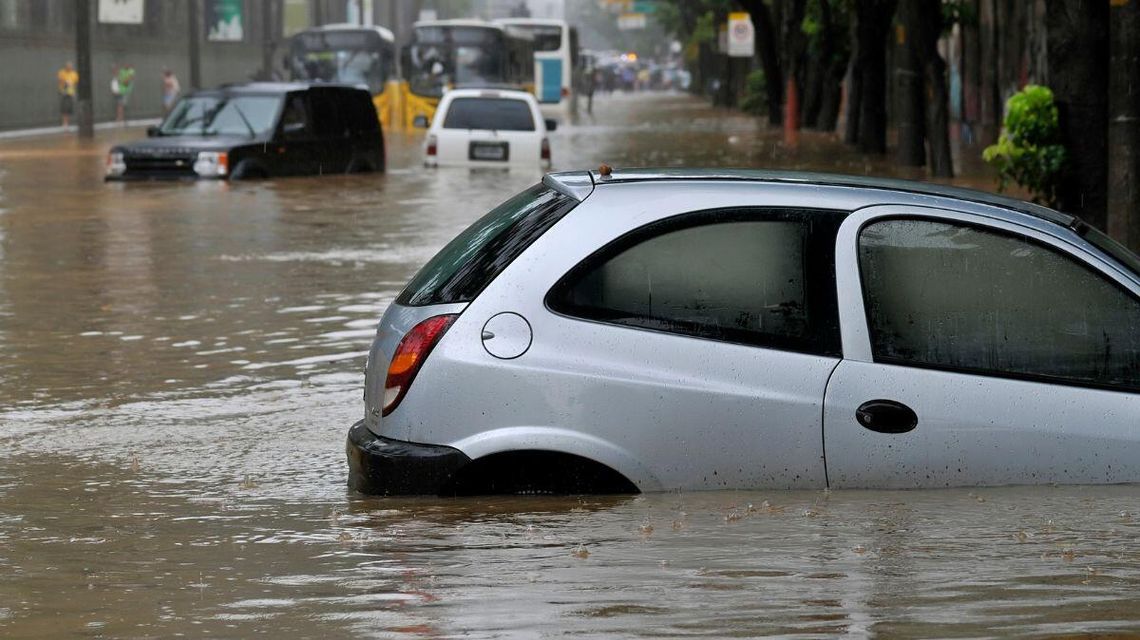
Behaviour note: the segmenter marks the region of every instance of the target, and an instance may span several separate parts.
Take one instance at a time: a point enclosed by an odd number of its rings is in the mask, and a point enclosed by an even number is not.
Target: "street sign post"
[[[754,55],[755,33],[750,14],[746,12],[734,12],[729,14],[727,28],[727,54],[731,57],[744,57],[749,58]]]

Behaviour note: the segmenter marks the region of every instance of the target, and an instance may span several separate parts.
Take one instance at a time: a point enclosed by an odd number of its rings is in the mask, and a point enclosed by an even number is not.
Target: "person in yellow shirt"
[[[79,79],[79,75],[73,67],[72,62],[68,61],[57,73],[58,87],[60,98],[60,109],[63,128],[69,126],[71,117],[74,111],[74,106],[78,83]]]

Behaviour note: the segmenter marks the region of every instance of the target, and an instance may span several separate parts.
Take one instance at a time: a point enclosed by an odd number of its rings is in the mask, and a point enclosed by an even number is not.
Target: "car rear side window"
[[[533,131],[537,128],[529,104],[522,99],[482,98],[457,98],[452,101],[443,123],[444,129],[475,129],[513,131]]]
[[[579,203],[575,200],[540,183],[506,201],[469,227],[447,245],[418,272],[397,299],[398,305],[413,306],[470,302],[504,269],[533,242]]]
[[[841,215],[836,212],[732,209],[697,213],[666,220],[630,233],[590,257],[564,277],[548,296],[548,305],[556,312],[591,320],[710,339],[825,355],[841,355],[834,276],[834,238]]]
[[[894,219],[873,223],[862,230],[859,240],[859,258],[874,360],[880,362],[1113,388],[1140,389],[1140,300],[1079,260],[1023,236],[955,223],[925,219]]]

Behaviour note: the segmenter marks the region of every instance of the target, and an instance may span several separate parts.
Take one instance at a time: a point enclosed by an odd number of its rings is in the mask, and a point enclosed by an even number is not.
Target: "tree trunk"
[[[926,154],[924,145],[925,95],[919,39],[922,35],[922,27],[919,23],[923,17],[921,8],[917,5],[927,0],[899,0],[897,18],[894,61],[895,91],[896,106],[894,115],[898,137],[895,159],[900,165],[920,167],[925,165]]]
[[[1058,192],[1060,207],[1100,229],[1106,229],[1108,94],[1108,53],[1107,42],[1109,7],[1107,3],[1078,0],[1049,0],[1047,15],[1050,80],[1059,112],[1062,142],[1068,150],[1069,164],[1061,176]]]
[[[782,56],[784,81],[788,89],[785,93],[785,101],[789,101],[789,94],[794,92],[797,98],[803,93],[802,75],[803,63],[806,47],[806,39],[802,27],[805,12],[806,0],[786,0],[784,4],[783,22],[781,28]],[[785,110],[785,124],[798,128],[799,118],[799,100],[793,108]]]
[[[765,75],[769,124],[773,126],[780,126],[783,121],[782,107],[783,103],[783,79],[775,29],[770,10],[763,0],[751,0],[741,3],[752,17],[755,31],[755,38],[763,70]]]
[[[946,64],[938,50],[942,22],[939,4],[925,1],[920,3],[917,25],[918,29],[913,35],[924,78],[925,98],[925,135],[929,152],[929,164],[933,177],[953,177],[953,163],[949,137],[949,95],[946,78]]]
[[[852,52],[849,68],[846,73],[847,85],[846,119],[844,137],[844,142],[851,145],[857,144],[859,138],[860,124],[859,115],[862,107],[863,91],[863,57],[860,44],[857,35],[857,17],[853,14],[850,26],[850,37],[852,45]]]
[[[1140,3],[1114,4],[1110,9],[1109,120],[1108,153],[1108,229],[1110,234],[1134,251],[1140,252]]]
[[[887,111],[886,106],[886,57],[887,35],[895,9],[894,0],[855,0],[854,19],[857,41],[856,47],[859,59],[858,66],[862,75],[859,109],[858,138],[855,146],[862,153],[885,154],[886,150]]]
[[[836,130],[842,98],[842,84],[848,62],[847,58],[836,58],[831,61],[824,83],[819,114],[817,121],[817,128],[822,131],[832,132]]]
[[[961,107],[962,133],[962,143],[974,143],[976,134],[973,127],[981,123],[981,99],[982,85],[981,81],[982,67],[979,25],[976,20],[961,25],[962,41],[962,103]],[[979,0],[970,0],[969,5],[975,17],[979,15]]]
[[[830,65],[835,52],[835,41],[837,36],[834,32],[830,0],[813,0],[818,3],[820,11],[820,30],[817,36],[818,48],[815,61],[809,62],[804,84],[804,92],[802,114],[802,125],[807,128],[819,129],[819,115],[821,111],[825,86],[829,81]]]

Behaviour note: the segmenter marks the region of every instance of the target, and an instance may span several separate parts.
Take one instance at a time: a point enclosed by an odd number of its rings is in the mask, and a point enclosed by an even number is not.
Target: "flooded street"
[[[496,204],[537,181],[543,173],[422,169],[418,136],[388,136],[388,173],[243,183],[102,183],[104,155],[112,143],[144,135],[131,130],[101,135],[93,144],[54,136],[0,142],[0,636],[7,638],[212,636],[217,637],[619,637],[795,635],[989,637],[1140,633],[1140,487],[1052,487],[900,492],[713,492],[597,498],[374,499],[346,492],[345,433],[363,413],[361,369],[379,317],[409,277],[451,237]],[[798,149],[783,148],[781,133],[682,95],[598,97],[594,116],[560,128],[551,136],[555,169],[619,166],[750,166],[920,177],[853,154],[830,136],[804,132]],[[971,158],[955,183],[992,189],[995,180]]]

